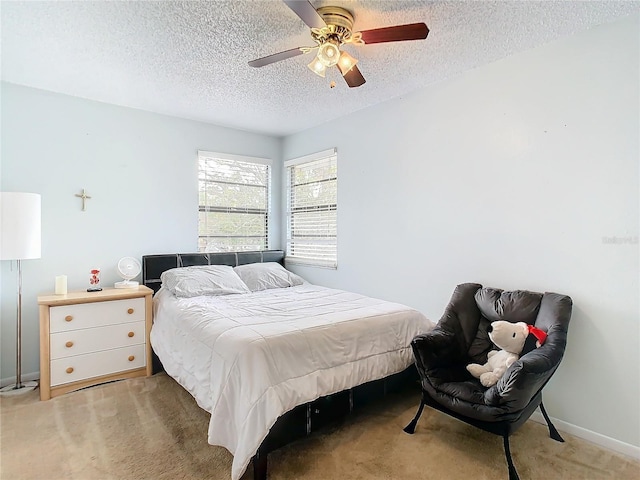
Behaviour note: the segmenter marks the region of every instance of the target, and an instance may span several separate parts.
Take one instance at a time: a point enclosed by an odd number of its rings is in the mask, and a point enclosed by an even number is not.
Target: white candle
[[[67,294],[67,276],[65,275],[55,276],[55,294]]]

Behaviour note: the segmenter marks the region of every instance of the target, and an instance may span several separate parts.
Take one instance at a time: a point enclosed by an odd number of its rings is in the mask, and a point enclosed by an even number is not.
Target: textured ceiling
[[[186,2],[162,1],[84,1],[16,2],[1,1],[2,80],[71,95],[195,120],[276,135],[285,135],[308,128],[442,80],[478,66],[640,11],[639,1],[511,1],[311,0],[312,6],[338,5],[355,13],[354,31],[424,21],[430,30],[427,40],[344,47],[361,62],[357,64],[368,83],[350,90],[334,67],[324,79],[313,74],[307,67],[312,55],[300,56],[260,68],[248,67],[247,61],[299,46],[313,45],[307,26],[280,0],[249,0]],[[337,87],[328,87],[333,79]]]

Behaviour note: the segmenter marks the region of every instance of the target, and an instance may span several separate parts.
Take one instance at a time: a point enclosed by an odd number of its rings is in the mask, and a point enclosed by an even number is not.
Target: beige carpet
[[[43,402],[39,401],[37,391],[18,398],[0,398],[0,477],[4,480],[39,479],[185,479],[230,480],[231,456],[224,448],[207,445],[208,414],[198,407],[190,395],[163,373],[149,378],[132,379],[94,387]],[[270,479],[508,479],[501,438],[481,431],[426,408],[413,437],[401,430],[413,416],[419,400],[418,392],[387,397],[383,402],[366,408],[343,422],[279,450],[269,455]],[[640,479],[640,462],[598,447],[565,433],[565,444],[550,440],[546,426],[530,421],[511,437],[512,455],[521,479],[617,479]],[[253,478],[250,466],[242,480]]]

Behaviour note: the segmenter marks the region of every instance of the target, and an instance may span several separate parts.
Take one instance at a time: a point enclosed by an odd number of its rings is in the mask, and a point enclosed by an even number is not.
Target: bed
[[[283,267],[284,251],[271,250],[260,252],[143,255],[143,283],[154,290],[154,322],[151,332],[151,342],[154,352],[154,371],[162,368],[194,397],[199,406],[211,414],[208,433],[209,444],[226,447],[233,455],[232,480],[239,480],[252,460],[255,479],[266,479],[268,452],[310,433],[336,418],[390,391],[397,390],[415,377],[410,341],[417,335],[433,328],[434,324],[418,311],[399,304],[376,299],[349,292],[312,285]],[[208,290],[210,274],[216,275],[214,291]],[[206,275],[205,281],[193,275]]]

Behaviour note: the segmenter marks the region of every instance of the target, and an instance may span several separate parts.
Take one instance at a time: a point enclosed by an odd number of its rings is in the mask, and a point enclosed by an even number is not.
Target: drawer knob
[[[65,321],[69,322],[73,320],[73,316],[72,315],[68,315],[65,317]]]
[[[133,308],[129,308],[127,311],[128,314],[132,314],[134,313],[134,309]]]
[[[133,331],[129,331],[131,332],[128,332],[128,337],[134,337],[134,335],[135,335]]]
[[[66,373],[70,374],[73,373],[74,369],[73,367],[69,367],[66,369]]]
[[[131,354],[128,358],[129,361],[133,361],[135,358],[136,357],[132,355]]]
[[[69,342],[66,342],[65,346],[68,348],[70,348],[75,344],[71,341],[67,341]]]

